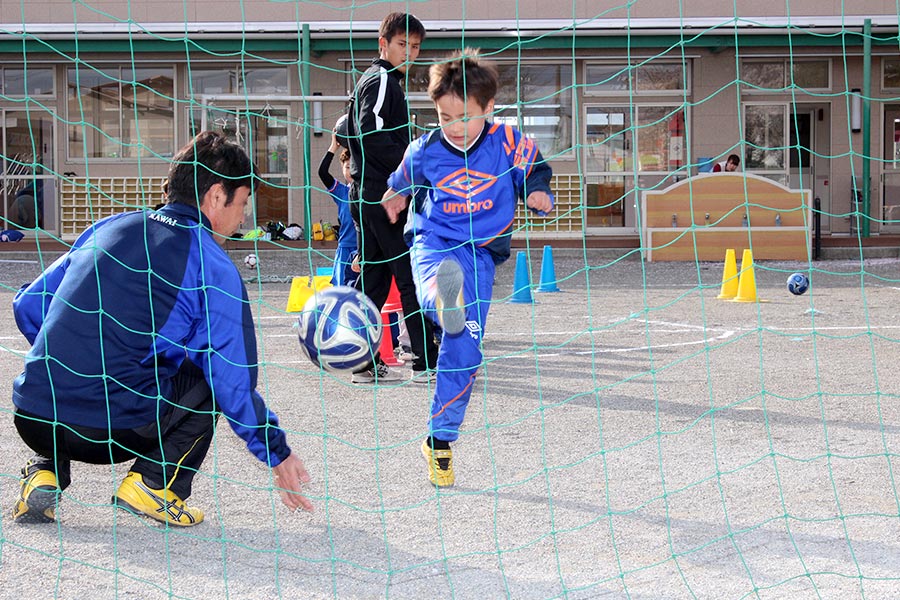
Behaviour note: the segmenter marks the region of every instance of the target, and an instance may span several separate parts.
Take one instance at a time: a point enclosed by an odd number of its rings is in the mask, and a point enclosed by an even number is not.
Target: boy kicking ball
[[[497,70],[472,50],[462,51],[431,67],[428,91],[438,113],[439,127],[410,144],[400,166],[388,179],[389,187],[381,202],[393,223],[414,196],[417,201],[407,226],[412,238],[411,257],[420,304],[428,316],[438,321],[443,328],[428,435],[422,446],[431,483],[439,487],[452,486],[455,480],[450,443],[456,441],[482,357],[481,342],[491,300],[496,266],[509,258],[512,226],[518,199],[524,199],[527,207],[542,217],[553,209],[554,202],[550,187],[551,171],[533,141],[511,126],[491,122],[498,83]]]

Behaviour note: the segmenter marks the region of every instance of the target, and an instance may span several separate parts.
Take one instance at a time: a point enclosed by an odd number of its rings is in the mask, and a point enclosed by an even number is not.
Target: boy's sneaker
[[[401,381],[403,378],[399,372],[390,368],[385,365],[380,363],[365,371],[357,372],[352,374],[351,382],[357,384],[385,383]]]
[[[452,463],[452,449],[434,449],[429,447],[427,438],[423,443],[421,449],[423,455],[428,465],[428,473],[430,482],[437,487],[449,487],[454,485],[455,479]]]
[[[464,330],[466,322],[465,305],[462,288],[463,284],[463,275],[462,270],[458,263],[451,259],[444,259],[438,267],[436,275],[437,296],[436,301],[436,309],[441,326],[445,332],[451,335],[457,335]]]
[[[13,510],[13,521],[21,523],[47,523],[56,521],[55,513],[60,493],[57,477],[53,471],[37,467],[29,463],[22,471],[23,478],[20,484],[20,493]]]
[[[184,501],[167,489],[156,490],[149,487],[144,483],[141,475],[134,472],[129,472],[111,500],[114,505],[140,515],[146,516],[158,521],[178,526],[193,526],[203,521],[204,515],[201,510],[187,507]]]
[[[411,374],[410,381],[419,384],[434,384],[436,381],[436,372],[433,370],[417,370],[413,369]]]

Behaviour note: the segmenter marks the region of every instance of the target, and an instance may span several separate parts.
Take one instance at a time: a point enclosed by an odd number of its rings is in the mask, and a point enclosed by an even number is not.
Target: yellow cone
[[[312,277],[294,277],[292,280],[286,311],[290,313],[297,312],[302,312],[307,300],[317,291],[324,289],[331,286],[331,276],[316,276]]]
[[[757,293],[752,255],[752,251],[746,248],[743,252],[737,296],[732,300],[736,302],[757,302]]]
[[[735,253],[734,249],[727,249],[726,253],[720,293],[716,298],[728,300],[735,298],[738,292],[739,283],[736,264]]]

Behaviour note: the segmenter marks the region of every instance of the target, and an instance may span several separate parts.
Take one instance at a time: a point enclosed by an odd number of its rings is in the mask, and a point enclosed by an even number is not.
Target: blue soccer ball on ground
[[[795,295],[802,295],[809,289],[810,283],[809,278],[804,273],[792,273],[787,280],[787,287],[790,292]]]
[[[315,292],[306,303],[298,321],[300,347],[304,354],[316,365],[330,372],[351,372],[359,370],[372,361],[381,341],[382,327],[380,312],[370,299],[356,289],[346,286],[334,286]]]

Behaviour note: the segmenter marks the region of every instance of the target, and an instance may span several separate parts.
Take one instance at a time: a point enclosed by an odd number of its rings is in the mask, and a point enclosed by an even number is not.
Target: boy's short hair
[[[235,191],[242,187],[248,187],[253,191],[260,185],[258,171],[243,148],[219,134],[211,131],[205,131],[200,133],[183,147],[173,159],[165,186],[168,202],[173,202],[199,206],[208,190],[215,184],[222,184],[227,196],[226,205],[233,201]]]
[[[446,60],[430,66],[428,92],[431,100],[435,101],[447,95],[453,95],[465,100],[472,98],[483,108],[496,97],[498,86],[498,71],[492,63],[480,57],[477,49],[468,48],[462,51],[456,51]]]
[[[732,163],[738,166],[740,165],[741,161],[740,157],[736,154],[732,154],[727,157],[726,163]]]
[[[339,160],[342,164],[343,163],[349,162],[351,158],[349,150],[345,148],[346,149],[343,149],[339,156]]]
[[[422,23],[413,15],[406,13],[398,12],[394,12],[387,15],[380,24],[379,35],[389,41],[396,35],[416,35],[423,41],[426,35],[426,30]]]

